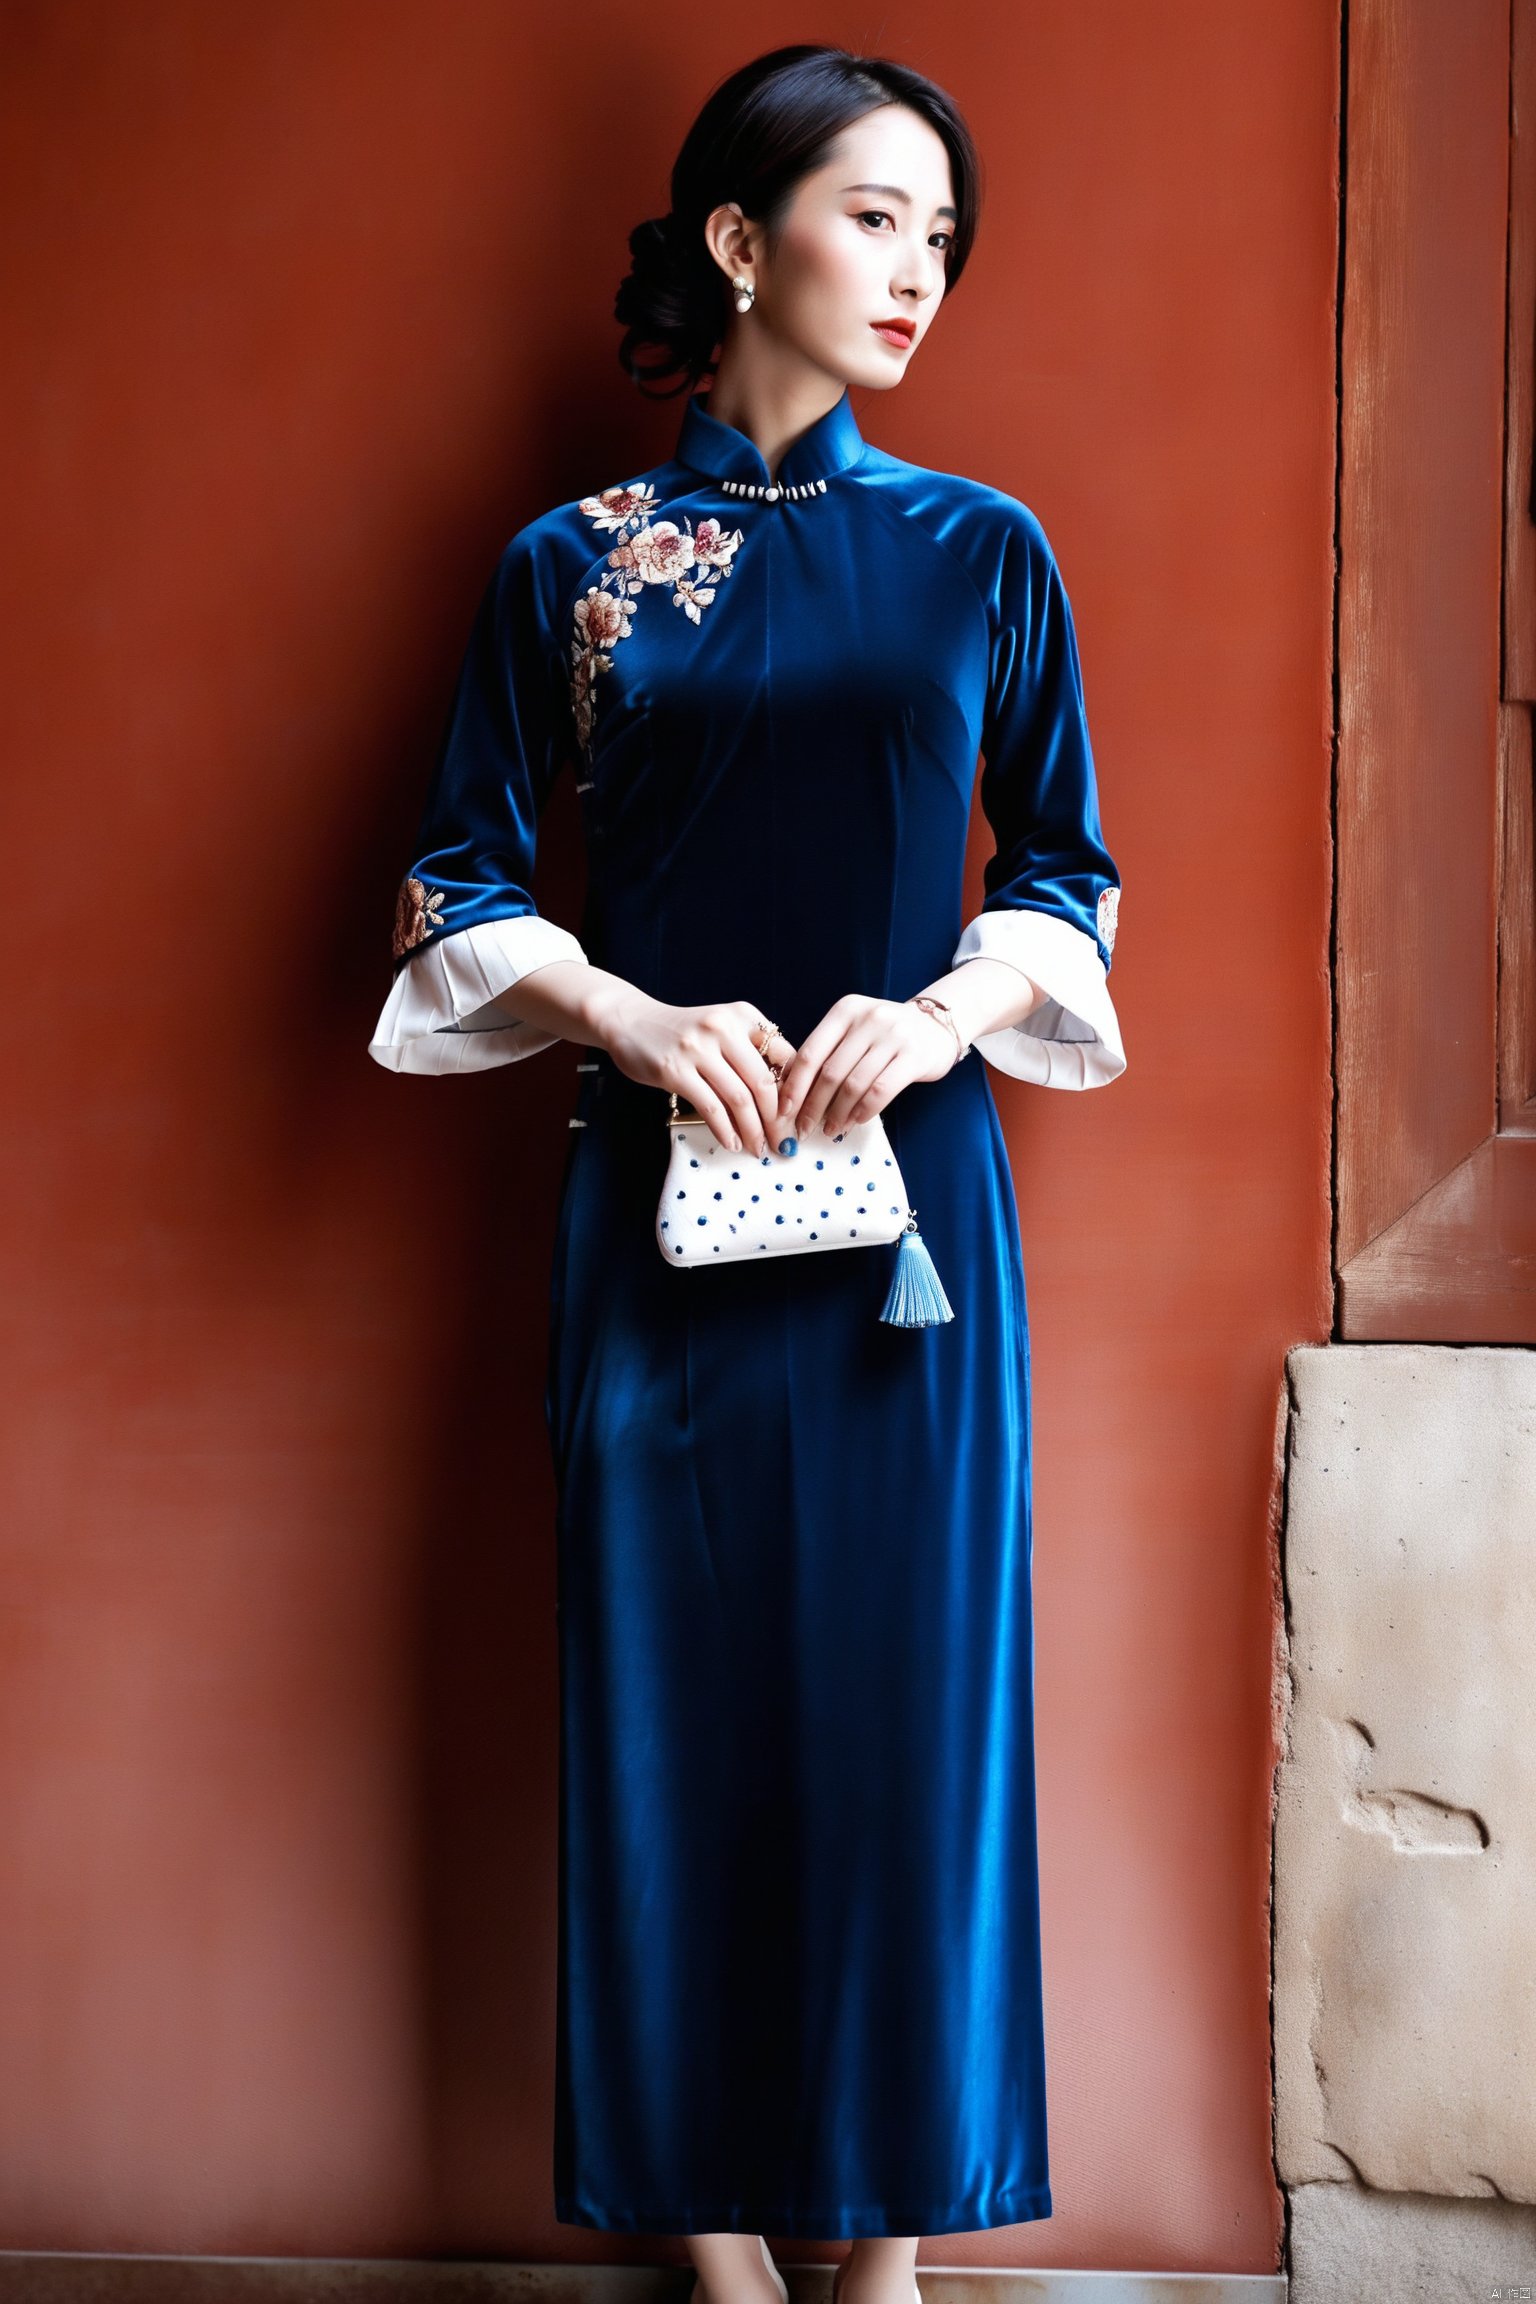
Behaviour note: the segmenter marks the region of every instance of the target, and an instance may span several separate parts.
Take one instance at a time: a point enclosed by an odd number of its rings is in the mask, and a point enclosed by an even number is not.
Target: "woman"
[[[670,216],[638,227],[618,305],[629,373],[691,386],[672,456],[631,477],[593,465],[593,491],[537,517],[506,546],[477,618],[396,916],[396,974],[371,1053],[402,1071],[479,1069],[572,1041],[577,1090],[552,1271],[546,1408],[557,1480],[561,1759],[555,2210],[563,2222],[687,2235],[699,2304],[768,2304],[785,2293],[762,2235],[849,2237],[839,2304],[911,2304],[919,2236],[1049,2217],[1034,1799],[1028,1340],[1015,1196],[988,1073],[1083,1089],[1125,1068],[1107,983],[1119,880],[1102,838],[1071,611],[1049,542],[1028,508],[987,484],[904,462],[865,442],[848,393],[898,384],[962,271],[976,226],[977,158],[950,99],[902,65],[799,45],[760,57],[714,91],[677,158]],[[809,1176],[824,1138],[880,1115],[954,1316],[916,1327],[883,1320],[891,1244],[672,1270],[657,1247],[671,1091],[744,1159],[797,1144]],[[529,892],[539,811],[567,762],[580,790],[589,873],[580,937],[540,917]],[[995,846],[979,914],[961,923],[962,866],[976,757]]]

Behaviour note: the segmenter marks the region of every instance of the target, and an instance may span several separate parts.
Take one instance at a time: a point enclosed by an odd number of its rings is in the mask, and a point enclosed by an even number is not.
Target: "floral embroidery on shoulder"
[[[579,509],[602,531],[621,530],[632,521],[658,508],[654,489],[648,482],[642,485],[611,487],[581,499]]]
[[[1098,900],[1096,920],[1098,935],[1108,953],[1112,954],[1115,940],[1120,890],[1118,886],[1112,884],[1102,891]]]
[[[428,891],[420,879],[412,875],[405,878],[398,889],[392,943],[393,956],[400,957],[426,941],[429,935],[442,927],[441,907],[445,901],[444,892],[439,890]]]
[[[598,530],[619,538],[608,556],[608,572],[575,603],[570,682],[577,737],[591,762],[594,683],[613,666],[612,648],[631,635],[639,608],[634,604],[648,586],[671,586],[673,603],[697,626],[723,578],[731,574],[734,555],[744,538],[741,529],[727,531],[717,518],[678,523],[653,517],[660,508],[652,485],[644,484],[608,488],[580,500],[579,508]]]

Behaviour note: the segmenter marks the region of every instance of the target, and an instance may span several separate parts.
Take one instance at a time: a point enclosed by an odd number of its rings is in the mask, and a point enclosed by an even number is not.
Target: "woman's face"
[[[902,105],[890,104],[861,117],[841,134],[832,160],[799,182],[777,244],[769,252],[759,229],[748,227],[730,267],[752,279],[757,293],[750,314],[735,321],[738,327],[765,330],[846,384],[881,389],[899,382],[940,306],[957,213],[947,149],[929,124]],[[884,322],[903,323],[892,332],[880,333]]]

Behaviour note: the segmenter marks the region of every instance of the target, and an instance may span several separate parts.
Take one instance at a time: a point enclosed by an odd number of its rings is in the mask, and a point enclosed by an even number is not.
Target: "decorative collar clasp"
[[[800,484],[782,485],[771,482],[764,484],[722,478],[720,485],[725,492],[737,496],[773,502],[782,498],[786,500],[800,500],[818,493],[825,493],[827,485],[826,478]]]

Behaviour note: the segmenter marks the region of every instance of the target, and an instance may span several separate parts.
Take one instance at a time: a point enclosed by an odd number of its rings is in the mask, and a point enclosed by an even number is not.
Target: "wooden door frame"
[[[1536,693],[1536,529],[1532,517],[1532,437],[1536,403],[1536,0],[1350,0],[1346,17],[1338,440],[1335,857],[1335,1110],[1338,1331],[1343,1338],[1536,1342],[1536,923],[1533,918],[1531,705]]]

